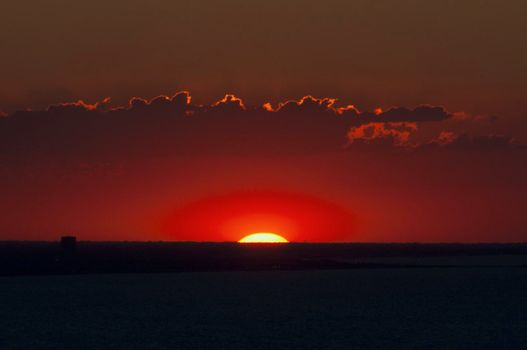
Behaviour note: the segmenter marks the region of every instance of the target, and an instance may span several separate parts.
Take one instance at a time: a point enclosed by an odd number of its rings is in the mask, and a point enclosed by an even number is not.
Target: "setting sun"
[[[281,236],[273,233],[269,233],[264,232],[260,233],[256,233],[246,236],[238,241],[240,243],[288,243],[288,240]]]

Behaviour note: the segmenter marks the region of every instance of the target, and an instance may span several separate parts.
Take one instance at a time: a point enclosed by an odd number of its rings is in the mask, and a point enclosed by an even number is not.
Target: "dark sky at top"
[[[122,0],[50,1],[3,1],[0,7],[0,41],[2,60],[0,68],[0,109],[7,111],[30,107],[44,107],[51,103],[83,98],[93,102],[111,96],[115,103],[124,103],[131,96],[152,97],[185,89],[190,90],[201,103],[216,101],[228,91],[243,96],[251,105],[308,95],[336,97],[363,108],[429,103],[476,114],[504,115],[519,118],[524,114],[523,98],[527,93],[527,48],[524,38],[527,27],[527,4],[521,0],[470,0],[462,1],[378,0],[310,0],[266,1],[156,0],[150,1]]]

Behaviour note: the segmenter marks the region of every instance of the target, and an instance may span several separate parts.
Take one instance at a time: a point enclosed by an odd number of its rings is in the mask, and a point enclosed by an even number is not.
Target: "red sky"
[[[527,173],[527,125],[524,102],[527,91],[527,50],[524,42],[527,8],[524,1],[397,1],[302,1],[138,1],[120,0],[80,2],[53,1],[5,2],[0,7],[0,213],[0,239],[55,239],[66,232],[90,240],[236,240],[253,231],[274,231],[296,241],[409,241],[432,242],[526,241]]]
[[[292,240],[305,241],[519,241],[525,240],[526,168],[526,148],[510,136],[493,133],[497,120],[458,115],[439,107],[398,108],[373,112],[361,111],[348,106],[340,107],[334,100],[309,97],[265,108],[246,106],[241,99],[231,96],[207,106],[194,106],[188,93],[179,93],[172,97],[160,97],[150,101],[133,99],[127,107],[112,109],[103,104],[87,105],[82,103],[55,105],[43,111],[18,112],[0,119],[2,167],[1,237],[7,239],[52,239],[63,233],[74,233],[86,240],[237,240],[245,231],[277,231]]]

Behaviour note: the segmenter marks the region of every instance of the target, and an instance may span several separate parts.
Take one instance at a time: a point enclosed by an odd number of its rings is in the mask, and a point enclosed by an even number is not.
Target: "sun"
[[[256,233],[248,235],[244,237],[237,242],[241,243],[288,243],[289,241],[283,237],[279,235],[274,233],[264,232],[259,232],[261,233]]]

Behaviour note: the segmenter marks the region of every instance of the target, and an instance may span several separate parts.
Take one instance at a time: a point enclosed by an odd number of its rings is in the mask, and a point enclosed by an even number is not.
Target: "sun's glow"
[[[241,243],[288,243],[288,240],[281,236],[273,233],[263,232],[259,232],[261,233],[255,233],[244,237],[237,242]]]

